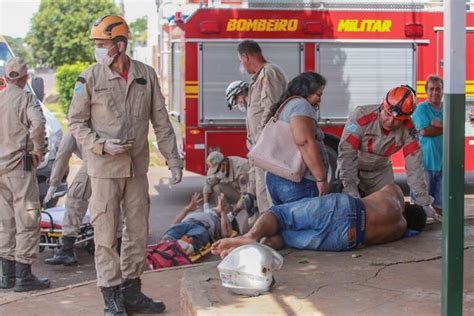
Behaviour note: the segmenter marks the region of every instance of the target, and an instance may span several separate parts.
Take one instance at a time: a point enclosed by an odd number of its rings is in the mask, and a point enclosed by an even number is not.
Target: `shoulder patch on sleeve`
[[[374,112],[372,112],[357,119],[357,123],[361,126],[365,125],[377,119],[377,114]]]
[[[83,84],[87,83],[86,82],[86,81],[84,77],[79,76],[77,79],[77,82],[79,82]]]
[[[77,94],[81,93],[83,89],[84,84],[80,82],[78,83],[77,83],[74,89],[74,93]]]
[[[353,123],[352,122],[349,126],[348,124],[347,130],[352,133],[356,132],[357,128],[357,125]]]

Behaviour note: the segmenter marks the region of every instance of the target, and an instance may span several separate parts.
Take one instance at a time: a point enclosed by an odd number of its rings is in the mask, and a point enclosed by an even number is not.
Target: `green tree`
[[[15,55],[24,59],[27,63],[29,67],[34,67],[35,65],[33,58],[32,51],[31,47],[27,44],[23,38],[14,38],[9,36],[5,36],[6,41],[7,41]]]
[[[60,98],[60,103],[62,107],[64,113],[68,113],[70,103],[74,92],[74,88],[78,77],[86,68],[91,65],[87,63],[78,62],[74,64],[66,64],[61,66],[57,68],[56,73],[56,83],[58,90]]]
[[[56,67],[66,64],[72,64],[76,62],[90,62],[94,61],[93,44],[89,38],[89,34],[91,27],[96,19],[104,15],[111,14],[118,14],[119,11],[113,0],[42,0],[38,11],[32,19],[32,27],[27,37],[27,41],[32,48],[34,57],[39,64]]]
[[[133,49],[137,46],[142,46],[146,44],[147,38],[147,16],[143,16],[130,23],[130,27],[132,35],[132,38],[129,45],[130,52],[133,52]]]

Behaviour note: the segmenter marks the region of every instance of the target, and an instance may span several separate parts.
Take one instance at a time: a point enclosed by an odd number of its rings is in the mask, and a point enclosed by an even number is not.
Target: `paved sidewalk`
[[[151,296],[165,300],[167,307],[167,315],[438,315],[440,310],[441,258],[441,225],[432,223],[419,237],[408,238],[389,244],[364,248],[353,252],[335,253],[287,250],[283,252],[285,259],[283,269],[275,273],[276,283],[274,290],[269,294],[252,298],[240,297],[232,294],[221,286],[216,267],[216,262],[205,263],[188,268],[184,267],[146,273],[143,277],[144,291]],[[24,296],[15,296],[0,302],[0,315],[101,315],[103,306],[101,295],[93,282]],[[464,315],[474,315],[474,220],[466,220],[465,236]]]

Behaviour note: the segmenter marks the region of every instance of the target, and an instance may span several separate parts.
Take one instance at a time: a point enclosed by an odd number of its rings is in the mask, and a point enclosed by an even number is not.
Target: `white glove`
[[[203,209],[206,210],[212,209],[210,207],[210,204],[206,202],[203,204]]]
[[[426,205],[428,206],[423,206],[423,208],[427,217],[430,218],[434,219],[437,222],[442,222],[442,218],[431,205]]]
[[[123,143],[121,140],[117,139],[107,139],[104,144],[103,151],[108,154],[113,155],[121,154],[128,151],[132,146],[132,144],[127,142]]]
[[[171,178],[170,183],[172,184],[176,184],[180,182],[181,182],[182,176],[182,168],[178,167],[171,167],[170,169],[172,177],[171,175]]]
[[[49,186],[48,190],[45,197],[43,201],[43,204],[46,205],[53,197],[57,189],[57,186]]]

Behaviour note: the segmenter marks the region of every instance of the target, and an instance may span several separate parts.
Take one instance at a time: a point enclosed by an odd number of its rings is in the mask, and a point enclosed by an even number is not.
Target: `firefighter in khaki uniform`
[[[162,313],[166,307],[161,301],[154,301],[142,293],[140,277],[146,266],[146,255],[145,251],[148,234],[149,200],[147,175],[149,160],[148,133],[150,120],[153,127],[161,153],[163,154],[172,173],[171,184],[180,183],[182,175],[182,161],[179,156],[176,143],[176,138],[171,125],[155,71],[150,67],[128,57],[125,52],[130,33],[128,26],[123,18],[116,16],[106,16],[97,20],[92,27],[90,38],[94,40],[96,49],[95,56],[98,63],[90,67],[78,78],[69,112],[69,128],[77,140],[87,152],[87,170],[90,177],[92,193],[90,204],[91,214],[91,221],[94,227],[95,259],[98,283],[104,298],[106,315],[121,315],[137,313]],[[119,224],[121,207],[124,224],[122,235],[121,257],[116,250],[116,231]]]
[[[0,257],[2,268],[2,276],[0,284],[0,288],[7,289],[15,286],[15,291],[20,292],[49,288],[50,282],[46,279],[39,279],[31,273],[31,265],[38,253],[40,237],[40,206],[38,185],[36,177],[36,167],[43,158],[45,146],[45,119],[39,104],[35,102],[34,95],[23,91],[28,79],[26,63],[20,58],[15,57],[8,61],[5,68],[7,87],[0,92],[0,228]]]
[[[236,217],[239,227],[239,233],[244,233],[249,230],[248,219],[256,212],[255,201],[255,196],[249,190],[249,176],[250,166],[248,160],[244,158],[236,156],[231,156],[225,157],[221,152],[215,151],[209,154],[206,160],[208,168],[206,183],[203,189],[204,210],[211,210],[209,203],[212,196],[217,200],[222,192],[224,195],[225,203],[233,205],[232,218]],[[245,208],[246,212],[239,212]]]
[[[337,164],[337,172],[344,188],[342,192],[351,194],[355,197],[366,196],[381,189],[388,184],[394,183],[394,177],[390,157],[399,150],[403,150],[408,185],[416,197],[416,203],[423,207],[428,216],[438,220],[439,218],[431,205],[433,199],[428,193],[424,175],[422,153],[417,138],[417,134],[410,117],[415,107],[415,95],[413,89],[408,86],[400,86],[389,90],[381,105],[358,106],[351,114],[345,126],[339,146],[339,152]]]
[[[286,78],[282,70],[277,66],[267,62],[263,56],[260,46],[254,40],[244,40],[238,46],[239,58],[242,66],[246,72],[252,75],[252,81],[249,87],[247,103],[247,117],[246,121],[247,129],[247,143],[249,150],[256,144],[258,138],[270,116],[270,108],[280,99],[286,88],[287,82]],[[255,181],[255,188],[259,212],[263,212],[269,209],[271,205],[266,186],[265,175],[265,170],[252,165],[249,176],[251,181]]]
[[[69,130],[64,135],[58,150],[49,181],[49,188],[44,200],[45,205],[51,200],[68,168],[69,161],[73,153],[78,157],[83,160],[82,164],[69,187],[66,201],[64,217],[62,228],[63,232],[62,243],[62,247],[55,253],[53,258],[47,258],[44,263],[56,265],[57,264],[72,265],[77,262],[74,252],[73,247],[82,222],[87,210],[91,193],[90,181],[87,172],[87,166],[86,153],[81,146],[76,140]]]

